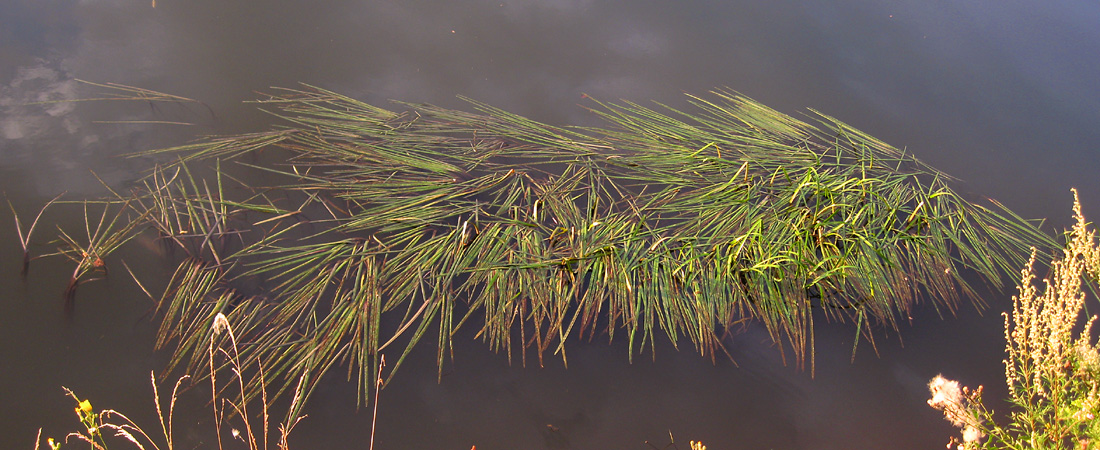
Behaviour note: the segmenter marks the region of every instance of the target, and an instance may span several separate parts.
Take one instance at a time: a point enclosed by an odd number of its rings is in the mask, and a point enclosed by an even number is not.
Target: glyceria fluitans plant
[[[1034,282],[1034,254],[1023,269],[1011,312],[1005,314],[1006,358],[1004,362],[1010,404],[1009,423],[1003,426],[995,423],[992,412],[981,400],[982,389],[959,388],[959,383],[937,376],[929,385],[933,398],[928,401],[930,405],[943,411],[947,419],[963,430],[962,438],[953,438],[949,444],[960,449],[1057,449],[1088,450],[1100,448],[1100,350],[1093,335],[1093,326],[1098,317],[1085,318],[1086,283],[1095,283],[1100,277],[1100,248],[1081,211],[1076,190],[1074,190],[1074,224],[1068,235],[1068,242],[1060,256],[1052,261],[1048,277],[1043,280],[1041,292]]]
[[[994,286],[1026,260],[1030,248],[1053,246],[1049,237],[995,202],[971,203],[951,189],[949,176],[834,118],[813,111],[804,122],[726,90],[688,99],[692,110],[591,101],[591,111],[609,122],[606,128],[562,128],[544,124],[473,101],[474,113],[398,102],[404,113],[376,107],[330,91],[309,87],[279,91],[257,102],[283,121],[271,131],[219,137],[139,155],[159,162],[130,192],[118,192],[114,201],[177,256],[180,264],[164,291],[151,290],[162,322],[156,346],[174,350],[172,365],[196,374],[217,313],[231,318],[242,338],[241,361],[261,363],[277,380],[276,393],[289,392],[299,378],[306,375],[305,397],[328,370],[342,364],[361,389],[361,401],[371,398],[383,350],[398,348],[389,378],[420,340],[434,340],[439,369],[453,352],[452,339],[464,325],[493,348],[526,363],[530,351],[541,365],[546,352],[565,358],[568,339],[601,337],[627,339],[630,357],[648,348],[662,335],[679,347],[684,342],[709,358],[724,354],[724,337],[748,320],[758,321],[796,362],[814,361],[814,317],[855,322],[857,335],[868,339],[873,325],[894,326],[920,298],[930,298],[935,308],[951,312],[963,298],[978,300],[964,275],[972,272]],[[261,386],[253,384],[245,394],[259,395]]]

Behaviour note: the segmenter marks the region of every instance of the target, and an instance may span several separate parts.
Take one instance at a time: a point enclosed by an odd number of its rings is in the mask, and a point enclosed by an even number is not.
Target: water
[[[163,0],[152,2],[100,0],[9,0],[0,6],[0,185],[26,222],[43,202],[65,190],[74,198],[106,192],[91,171],[116,188],[138,177],[148,160],[116,158],[120,154],[184,141],[201,134],[264,130],[270,118],[242,102],[269,88],[305,82],[380,104],[390,98],[462,108],[458,93],[554,124],[594,124],[580,106],[583,96],[683,104],[682,94],[725,85],[790,114],[812,106],[877,136],[964,180],[955,186],[974,198],[994,197],[1026,217],[1049,217],[1052,230],[1068,225],[1071,185],[1080,188],[1087,217],[1100,216],[1100,126],[1100,5],[1091,2],[955,1],[596,2],[588,0],[431,2],[417,1],[358,2]],[[897,333],[880,334],[877,357],[865,342],[851,364],[852,325],[834,324],[819,327],[816,376],[780,359],[777,351],[755,327],[729,342],[738,366],[659,346],[655,361],[645,355],[628,365],[624,343],[575,343],[567,368],[552,358],[545,368],[518,366],[467,338],[441,383],[436,383],[433,350],[425,345],[382,396],[377,443],[380,448],[648,448],[644,442],[702,440],[712,449],[939,448],[953,430],[925,403],[925,381],[941,371],[968,384],[987,384],[987,399],[1003,395],[1001,320],[1010,293],[988,293],[990,308],[981,315],[968,306],[942,320],[925,306]],[[39,426],[52,437],[77,427],[63,385],[103,406],[132,413],[154,430],[148,374],[163,367],[165,355],[152,352],[153,326],[144,315],[151,305],[115,262],[110,280],[81,286],[75,315],[65,318],[60,297],[70,266],[38,261],[25,285],[18,279],[19,249],[10,217],[0,220],[0,287],[0,447],[29,449]],[[292,439],[295,448],[366,447],[371,414],[355,409],[354,387],[336,378],[324,384]],[[91,96],[95,91],[74,79],[133,85],[201,100],[206,106],[108,102],[23,106],[26,102]],[[208,421],[200,397],[177,414],[177,426],[200,439]],[[54,223],[76,219],[49,213],[37,237],[36,252],[46,252]],[[163,269],[137,249],[121,256],[153,276]],[[110,124],[122,120],[189,121],[193,126]]]

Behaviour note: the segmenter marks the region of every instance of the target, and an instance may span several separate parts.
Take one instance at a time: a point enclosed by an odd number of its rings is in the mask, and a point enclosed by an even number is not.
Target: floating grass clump
[[[323,89],[282,90],[258,102],[284,121],[271,131],[210,139],[179,147],[143,153],[163,162],[130,193],[118,193],[117,203],[184,256],[160,301],[160,347],[175,347],[174,365],[199,367],[218,312],[238,324],[242,357],[289,381],[308,373],[304,396],[337,363],[357,377],[365,401],[374,384],[381,352],[403,345],[396,367],[415,344],[432,336],[441,366],[460,327],[472,327],[492,348],[527,362],[528,349],[541,361],[547,352],[564,357],[568,338],[627,338],[632,356],[663,335],[679,346],[682,340],[709,358],[723,352],[722,336],[744,320],[756,320],[799,361],[813,360],[814,309],[827,319],[854,320],[860,333],[870,336],[865,321],[892,326],[923,296],[949,311],[975,292],[963,275],[972,271],[994,285],[1026,259],[1031,245],[1050,246],[1050,238],[994,201],[985,206],[965,201],[946,184],[952,179],[906,153],[815,111],[805,123],[727,90],[689,99],[692,110],[592,102],[592,112],[608,120],[607,128],[558,128],[472,101],[475,113],[398,102],[401,113],[380,108]]]

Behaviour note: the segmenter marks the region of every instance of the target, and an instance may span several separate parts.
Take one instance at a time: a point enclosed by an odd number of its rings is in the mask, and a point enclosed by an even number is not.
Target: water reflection
[[[65,189],[76,194],[103,192],[91,170],[115,187],[134,179],[149,162],[116,158],[119,154],[181,142],[200,134],[265,129],[268,117],[241,103],[267,87],[307,82],[377,103],[395,99],[461,107],[457,93],[556,124],[592,124],[593,119],[576,106],[584,92],[600,98],[681,103],[680,94],[726,85],[789,113],[812,106],[882,138],[963,179],[964,190],[997,198],[1029,217],[1050,217],[1059,228],[1067,223],[1070,185],[1081,188],[1086,215],[1099,210],[1100,64],[1100,5],[1068,2],[780,2],[408,1],[355,2],[163,0],[157,2],[12,0],[0,7],[0,184],[22,213]],[[1008,294],[989,294],[992,311],[982,316],[964,307],[957,318],[942,320],[931,310],[915,314],[910,328],[879,342],[877,358],[864,343],[852,364],[850,324],[819,328],[816,378],[782,363],[768,341],[751,329],[731,342],[740,367],[660,347],[655,363],[643,358],[629,366],[621,342],[573,345],[568,370],[555,362],[542,369],[515,367],[466,338],[441,384],[435,381],[434,355],[421,351],[383,395],[378,442],[388,448],[644,448],[643,440],[664,444],[670,428],[679,441],[702,439],[712,448],[935,448],[953,431],[923,404],[923,382],[942,370],[970,384],[986,383],[989,399],[998,395],[1001,311]],[[56,435],[74,425],[60,385],[70,386],[102,404],[137,413],[150,411],[147,371],[163,366],[151,353],[151,327],[140,319],[150,304],[123,276],[82,289],[77,317],[66,323],[59,314],[65,267],[36,266],[24,288],[18,279],[18,245],[9,219],[0,220],[0,283],[7,293],[0,301],[0,405],[0,440],[5,448],[26,448],[39,425]],[[368,434],[369,414],[354,409],[354,387],[335,379],[323,387],[297,436],[304,447],[362,446]],[[194,98],[211,107],[128,104],[26,103],[86,97],[74,78],[134,85]],[[191,127],[107,124],[118,120],[167,120],[194,123]]]

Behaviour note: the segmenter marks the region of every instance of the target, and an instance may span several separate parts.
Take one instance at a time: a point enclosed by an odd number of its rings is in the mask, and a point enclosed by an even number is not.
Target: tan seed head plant
[[[212,326],[213,336],[208,345],[209,367],[208,377],[212,388],[211,400],[217,437],[217,449],[224,450],[223,435],[227,435],[246,444],[248,450],[289,450],[288,436],[304,415],[288,415],[288,419],[278,425],[273,443],[269,441],[269,401],[264,390],[259,399],[261,409],[257,427],[252,426],[258,420],[249,413],[248,403],[231,399],[232,395],[225,395],[226,390],[235,385],[242,390],[249,385],[236,347],[237,343],[231,326],[224,315],[217,314]],[[177,447],[173,426],[175,407],[181,388],[192,377],[185,375],[177,380],[169,397],[167,415],[162,409],[155,375],[151,374],[155,409],[159,422],[161,435],[155,438],[139,425],[121,412],[109,409],[96,412],[90,400],[82,400],[72,391],[65,388],[66,393],[78,403],[74,410],[83,427],[80,431],[68,433],[61,441],[50,437],[46,439],[46,449],[57,450],[76,442],[83,442],[93,450],[105,450],[118,444],[141,450],[172,450]],[[297,412],[301,398],[299,389],[294,395],[290,409]],[[228,382],[219,382],[217,374],[226,369],[232,374]],[[255,376],[263,387],[264,370],[258,366]],[[34,448],[38,450],[42,441],[40,428]]]
[[[1100,248],[1082,213],[1076,190],[1074,190],[1074,223],[1061,256],[1052,261],[1048,278],[1043,279],[1041,292],[1035,283],[1034,254],[1023,269],[1011,312],[1005,315],[1006,358],[1004,362],[1010,405],[1009,424],[1001,427],[993,421],[993,412],[981,402],[981,387],[974,391],[960,390],[958,383],[938,376],[929,384],[932,397],[927,403],[944,412],[946,419],[963,430],[962,440],[953,437],[947,448],[972,449],[1100,449],[1100,402],[1097,397],[1100,386],[1100,355],[1092,331],[1096,316],[1083,321],[1086,296],[1085,283],[1096,281],[1100,275]]]

